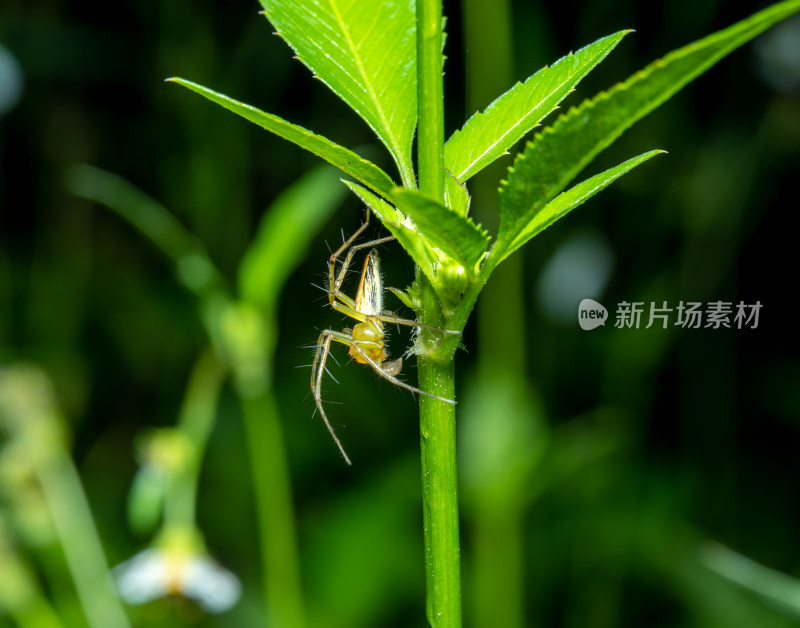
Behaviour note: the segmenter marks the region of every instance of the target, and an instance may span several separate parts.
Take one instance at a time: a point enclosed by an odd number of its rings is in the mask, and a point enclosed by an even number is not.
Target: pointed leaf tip
[[[445,165],[462,183],[504,154],[520,139],[556,108],[560,102],[572,91],[580,80],[609,54],[628,32],[620,31],[599,40],[545,67],[522,83],[518,83],[488,106],[484,111],[475,113],[460,130],[456,131],[447,142],[445,148]]]
[[[729,27],[674,51],[648,65],[621,82],[561,114],[552,124],[536,134],[533,143],[536,147],[526,146],[524,152],[541,165],[541,179],[553,195],[563,190],[585,166],[636,122],[665,102],[673,95],[735,49],[752,39],[774,24],[800,10],[800,2],[794,0],[773,5]]]

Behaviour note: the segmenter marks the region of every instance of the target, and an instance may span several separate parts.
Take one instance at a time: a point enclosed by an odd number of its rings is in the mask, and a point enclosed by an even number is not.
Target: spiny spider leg
[[[339,273],[335,275],[335,263],[337,258],[342,252],[338,251],[332,255],[329,260],[329,298],[331,305],[335,307],[335,303],[337,298],[351,308],[355,307],[354,300],[341,292],[341,286],[345,278],[353,256],[356,252],[369,247],[374,247],[378,245],[395,239],[393,235],[356,245],[351,246],[339,270]],[[368,224],[366,221],[362,227]]]
[[[351,317],[356,319],[365,321],[369,319],[389,323],[397,324],[449,334],[460,335],[461,332],[454,330],[449,330],[427,325],[412,319],[408,319],[388,314],[370,315],[366,316],[352,307],[349,307],[337,302],[333,305],[334,309]]]
[[[322,402],[322,381],[332,341],[348,345],[350,355],[355,362],[368,365],[378,374],[396,385],[415,393],[453,404],[455,401],[421,390],[402,381],[396,377],[402,367],[402,359],[389,360],[384,341],[384,323],[392,323],[444,333],[459,334],[457,331],[441,329],[396,316],[383,310],[383,286],[377,250],[371,249],[365,261],[356,298],[352,298],[342,292],[341,288],[354,255],[359,251],[396,239],[390,236],[355,245],[355,241],[364,231],[369,223],[369,210],[365,222],[329,257],[328,280],[328,297],[332,308],[358,321],[352,328],[343,331],[325,330],[319,336],[312,366],[311,383],[312,394],[325,424],[348,465],[352,464],[324,410]],[[347,253],[337,273],[336,262],[346,249]]]
[[[312,367],[312,373],[311,386],[313,395],[316,405],[327,428],[348,465],[352,464],[346,452],[333,427],[329,421],[322,405],[321,392],[321,386],[322,376],[325,371],[325,365],[329,352],[333,334],[338,333],[331,330],[324,330],[319,338]]]
[[[356,350],[378,374],[394,384],[415,393],[433,398],[449,404],[456,405],[456,401],[427,392],[412,386],[398,379],[388,372],[379,364],[363,351],[359,344],[351,339],[350,345],[356,349]],[[393,364],[397,362],[396,360],[389,364]]]
[[[311,387],[316,405],[328,430],[348,465],[352,464],[324,410],[322,402],[321,389],[323,374],[327,372],[326,365],[327,358],[331,355],[330,346],[334,340],[355,350],[375,372],[394,384],[415,393],[426,396],[455,405],[456,401],[427,392],[406,383],[396,377],[388,370],[368,355],[361,346],[362,344],[369,348],[381,348],[378,343],[367,341],[355,341],[350,334],[327,329],[320,334],[312,367]],[[384,362],[393,369],[397,365],[398,361]]]
[[[341,248],[331,255],[329,263],[329,285],[334,287],[329,289],[329,299],[332,307],[336,310],[364,323],[368,318],[385,322],[426,329],[443,333],[461,335],[458,331],[444,329],[427,325],[414,320],[383,313],[367,314],[358,310],[354,300],[340,290],[354,253],[360,250],[394,240],[394,235],[351,246],[335,280],[335,261],[342,252]],[[357,235],[368,223],[368,219],[356,233]],[[353,240],[350,238],[344,246]]]

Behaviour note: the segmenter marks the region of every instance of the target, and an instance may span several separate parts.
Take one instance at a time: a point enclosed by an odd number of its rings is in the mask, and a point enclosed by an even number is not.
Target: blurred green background
[[[526,246],[520,266],[486,291],[457,355],[465,625],[613,628],[617,626],[780,627],[800,622],[800,585],[776,572],[799,577],[800,368],[795,309],[797,177],[800,159],[800,24],[795,18],[739,50],[626,134],[584,173],[592,174],[654,147],[670,153],[625,178]],[[0,8],[0,365],[35,362],[49,375],[66,422],[67,441],[110,565],[120,564],[147,546],[152,536],[133,533],[128,521],[127,494],[137,472],[136,442],[147,429],[175,426],[193,365],[209,343],[196,296],[186,289],[158,248],[114,213],[71,192],[64,179],[76,164],[89,164],[120,176],[163,205],[198,238],[231,286],[265,209],[288,187],[319,164],[312,156],[162,79],[180,75],[314,130],[392,167],[367,127],[299,63],[250,0],[82,2],[6,2]],[[349,324],[330,311],[322,291],[329,252],[364,219],[356,198],[345,197],[339,209],[297,243],[301,256],[273,312],[278,331],[271,374],[291,484],[306,626],[358,628],[424,625],[424,575],[415,398],[347,361],[343,349],[325,388],[326,408],[355,465],[346,468],[314,410],[308,369],[319,330]],[[447,133],[503,88],[483,85],[478,77],[524,79],[546,64],[616,29],[636,29],[566,103],[572,105],[626,77],[660,55],[737,21],[765,5],[697,0],[581,2],[562,8],[520,0],[510,4],[512,33],[494,40],[491,26],[447,1]],[[260,626],[265,625],[256,500],[248,457],[270,451],[244,427],[240,389],[225,383],[199,478],[197,522],[211,555],[243,581],[242,600],[225,615],[205,614],[192,602],[174,598],[126,608],[133,626]],[[74,601],[73,583],[55,540],[37,542],[21,509],[6,433],[0,490],[0,561],[20,556],[65,627],[88,625]],[[592,296],[613,311],[620,301],[762,303],[758,329],[614,329],[612,323],[588,333],[576,325],[577,302]],[[412,264],[396,243],[382,247],[386,284],[404,288],[413,278]],[[474,187],[473,212],[491,226],[493,191],[510,160]],[[514,61],[507,68],[484,51],[507,46]],[[410,339],[402,332],[393,335],[393,355],[400,355]],[[4,614],[0,592],[0,625],[17,625]],[[404,369],[408,382],[415,379],[412,358]],[[711,541],[758,562],[749,564]]]

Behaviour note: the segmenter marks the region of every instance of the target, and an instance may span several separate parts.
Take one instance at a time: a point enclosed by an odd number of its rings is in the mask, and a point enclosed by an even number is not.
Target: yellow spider
[[[423,391],[396,378],[402,367],[402,358],[389,361],[384,341],[384,323],[392,323],[447,333],[456,334],[460,332],[430,327],[413,320],[401,318],[383,310],[383,286],[377,250],[372,248],[366,258],[355,300],[342,293],[341,287],[354,254],[359,251],[395,239],[390,236],[355,245],[353,243],[369,225],[369,210],[363,225],[330,256],[328,274],[328,298],[332,308],[358,321],[353,327],[338,331],[326,329],[320,334],[312,367],[311,388],[316,405],[326,426],[348,465],[352,464],[323,409],[321,394],[321,383],[332,340],[349,346],[349,354],[357,363],[369,365],[376,373],[393,383],[408,390],[453,404],[455,401]],[[335,268],[336,260],[347,249],[347,255],[337,275]]]

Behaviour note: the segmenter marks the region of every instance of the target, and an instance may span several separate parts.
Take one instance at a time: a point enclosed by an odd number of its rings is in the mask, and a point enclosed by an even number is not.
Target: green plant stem
[[[84,494],[79,476],[68,454],[60,451],[39,468],[38,477],[48,505],[59,542],[62,547],[90,628],[128,628],[130,624],[114,590],[108,567],[89,505]]]
[[[240,348],[222,332],[220,319],[233,305],[219,273],[206,253],[202,244],[159,204],[119,177],[88,166],[74,168],[67,177],[69,186],[76,193],[105,204],[134,225],[174,261],[181,282],[200,298],[205,314],[203,318],[215,347],[222,352],[199,361],[190,384],[180,424],[196,444],[203,443],[197,452],[196,467],[181,480],[186,483],[182,489],[175,491],[174,503],[167,504],[168,516],[178,523],[193,521],[199,463],[213,420],[212,399],[217,394],[222,360],[230,361],[238,383],[237,392],[241,400],[254,480],[261,550],[265,599],[270,617],[267,625],[285,628],[302,628],[305,624],[303,609],[290,483],[276,405],[270,387],[268,367],[271,363],[276,327],[271,312],[283,277],[268,284],[273,290],[262,291],[251,305],[262,311],[269,340],[259,336],[245,337],[242,344],[247,350],[264,351],[256,361],[260,367],[253,371],[246,355],[241,363]],[[247,333],[246,328],[239,326],[238,333]]]
[[[455,409],[453,405],[426,397],[420,398],[424,538],[427,579],[427,614],[430,625],[436,627],[461,627],[461,590],[457,487]],[[450,399],[454,394],[454,372],[452,360],[444,364],[423,358],[418,361],[419,381],[421,389]]]
[[[279,626],[283,628],[303,628],[305,622],[295,528],[294,513],[282,431],[276,402],[271,387],[251,397],[242,396],[241,401],[250,456],[259,526],[260,548],[264,573],[264,594],[269,606],[267,626]]]
[[[436,627],[460,627],[462,622],[461,602],[460,551],[459,533],[455,406],[423,395],[420,399],[421,455],[427,600],[426,609],[430,625]],[[431,350],[418,356],[419,387],[423,390],[448,399],[455,397],[454,364],[451,354],[447,354],[433,344]],[[437,309],[439,305],[431,287],[427,285],[423,289],[423,310]]]
[[[427,601],[426,606],[429,623],[435,627],[461,627],[461,591],[456,448],[455,409],[453,405],[423,395],[420,400],[421,453]],[[419,122],[418,137],[420,189],[433,199],[444,201],[444,127],[442,29],[442,0],[418,0],[416,4],[417,18],[417,57]],[[418,356],[419,385],[421,390],[449,399],[455,396],[453,352],[428,342],[429,347]],[[428,324],[441,324],[441,306],[426,278],[418,272],[418,283],[422,297],[421,318]]]
[[[277,323],[274,311],[274,296],[270,294],[262,300],[259,310],[250,304],[241,304],[238,317],[222,326],[235,327],[235,334],[222,334],[233,369],[235,386],[242,412],[250,461],[257,515],[264,595],[267,617],[265,625],[286,628],[304,628],[305,621],[291,488],[279,412],[272,385],[271,366],[274,361],[274,349],[277,336]]]
[[[192,372],[179,418],[178,428],[187,438],[191,444],[190,457],[176,479],[167,496],[165,507],[165,525],[191,528],[195,528],[195,519],[198,482],[201,464],[208,439],[213,428],[219,396],[226,370],[211,350],[206,350],[198,359]]]
[[[418,0],[416,4],[417,18],[417,61],[418,83],[418,162],[420,189],[436,200],[444,202],[444,123],[442,31],[442,0]]]

